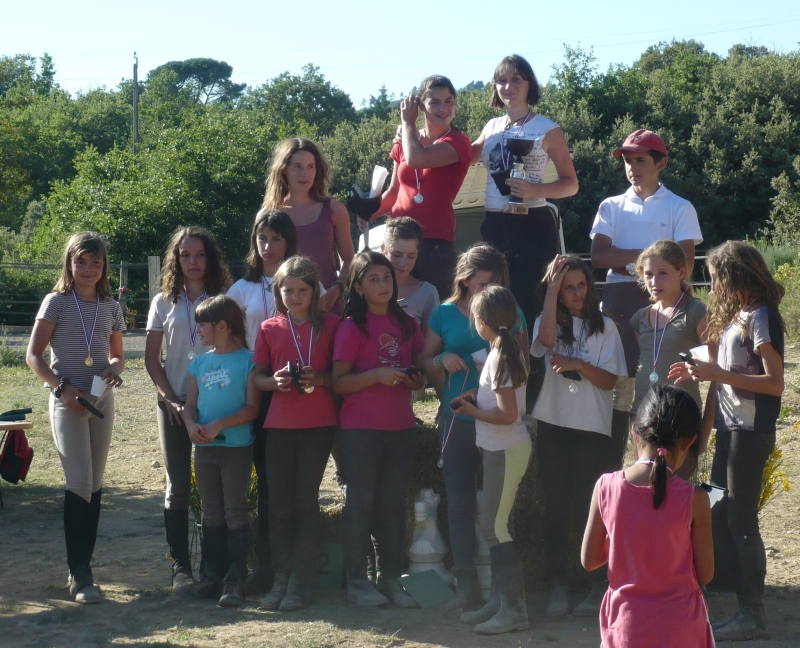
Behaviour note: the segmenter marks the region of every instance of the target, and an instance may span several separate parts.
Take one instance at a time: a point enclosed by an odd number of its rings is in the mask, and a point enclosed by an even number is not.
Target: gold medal
[[[84,362],[87,367],[91,367],[92,366],[94,362],[92,357],[91,356],[87,356]]]

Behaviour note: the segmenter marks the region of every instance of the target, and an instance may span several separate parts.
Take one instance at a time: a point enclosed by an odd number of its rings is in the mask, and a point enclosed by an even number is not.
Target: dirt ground
[[[27,482],[18,486],[1,483],[6,508],[0,511],[0,646],[18,647],[147,646],[378,646],[386,648],[398,646],[544,646],[595,647],[599,645],[597,620],[568,617],[554,621],[545,618],[546,593],[533,582],[528,601],[531,630],[498,637],[481,638],[452,616],[446,616],[439,610],[357,609],[347,604],[343,591],[321,591],[315,604],[304,611],[287,613],[258,611],[256,599],[240,609],[221,609],[210,601],[187,602],[170,595],[169,568],[162,516],[164,475],[154,416],[154,390],[139,358],[131,360],[124,375],[126,382],[117,395],[117,419],[106,476],[103,507],[93,568],[105,600],[97,606],[80,606],[69,599],[66,583],[67,574],[62,522],[63,476],[50,435],[45,391],[25,367],[0,369],[0,411],[23,405],[34,407],[34,428],[29,435],[36,454]],[[784,451],[782,468],[792,481],[792,491],[780,495],[762,511],[762,532],[768,549],[767,612],[771,622],[772,639],[747,644],[758,648],[800,646],[800,379],[796,373],[800,349],[788,349],[785,413],[779,427],[779,446]],[[734,596],[711,595],[712,619],[724,618],[736,608]],[[327,503],[342,498],[329,469],[320,498]],[[143,344],[142,336],[126,335],[126,348],[135,351]],[[577,604],[585,593],[572,592],[572,604]]]

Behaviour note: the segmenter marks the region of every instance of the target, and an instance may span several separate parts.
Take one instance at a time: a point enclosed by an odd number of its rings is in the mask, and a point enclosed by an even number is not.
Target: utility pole
[[[138,58],[135,51],[134,54],[133,77],[133,153],[137,155],[138,151],[139,134],[138,125]]]

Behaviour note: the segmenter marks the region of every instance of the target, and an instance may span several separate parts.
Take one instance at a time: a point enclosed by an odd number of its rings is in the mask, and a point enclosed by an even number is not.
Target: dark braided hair
[[[652,387],[640,403],[633,425],[634,430],[642,442],[657,448],[663,448],[668,451],[677,449],[679,439],[697,436],[687,454],[686,461],[691,461],[692,471],[696,468],[700,445],[702,416],[699,407],[693,397],[681,388],[671,385]],[[657,456],[650,474],[650,482],[654,492],[653,507],[658,510],[666,497],[667,465],[665,456]]]

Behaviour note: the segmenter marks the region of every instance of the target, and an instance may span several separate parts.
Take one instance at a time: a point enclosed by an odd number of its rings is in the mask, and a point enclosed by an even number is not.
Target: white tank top
[[[502,196],[491,176],[491,172],[504,170],[503,156],[508,156],[508,150],[502,145],[507,137],[521,137],[534,140],[534,146],[530,153],[522,158],[525,166],[525,180],[539,185],[544,181],[545,173],[549,159],[547,152],[543,148],[543,140],[548,131],[559,126],[555,122],[537,113],[522,126],[508,126],[509,122],[507,115],[490,120],[484,130],[485,136],[482,154],[482,161],[488,172],[485,205],[486,211],[503,211],[509,196]],[[540,207],[546,204],[546,198],[532,198],[525,201],[529,208]],[[508,161],[508,166],[512,167],[513,161]]]

